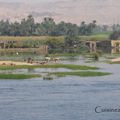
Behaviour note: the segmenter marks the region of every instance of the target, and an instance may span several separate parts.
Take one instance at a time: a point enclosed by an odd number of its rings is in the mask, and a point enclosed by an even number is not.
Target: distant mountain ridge
[[[120,23],[120,14],[119,10],[120,6],[120,0],[98,0],[61,0],[54,2],[35,3],[19,2],[0,2],[0,19],[9,19],[12,21],[18,20],[16,21],[18,21],[30,14],[32,14],[35,18],[36,21],[40,21],[45,17],[47,16],[52,17],[58,22],[63,20],[67,22],[70,22],[80,24],[81,21],[85,21],[89,22],[93,20],[97,20],[99,24],[107,24]]]

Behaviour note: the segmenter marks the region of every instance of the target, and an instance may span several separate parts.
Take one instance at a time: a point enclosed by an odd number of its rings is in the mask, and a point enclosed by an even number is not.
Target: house
[[[26,41],[19,41],[15,40],[17,41],[9,40],[0,40],[0,52],[5,52],[5,51],[13,53],[14,52],[25,52],[23,53],[28,52],[30,52],[40,54],[48,54],[48,46],[44,44],[40,44],[36,46],[34,45],[33,44],[31,48],[31,46],[26,46],[25,48],[24,43]]]
[[[16,41],[8,40],[0,40],[0,47],[1,49],[10,48],[12,44],[16,43]]]
[[[86,41],[86,43],[85,43],[87,47],[88,47],[90,52],[95,52],[101,50],[103,52],[107,53],[111,53],[111,41],[109,40],[106,40],[102,41]]]
[[[120,40],[111,40],[112,52],[113,53],[120,53]]]

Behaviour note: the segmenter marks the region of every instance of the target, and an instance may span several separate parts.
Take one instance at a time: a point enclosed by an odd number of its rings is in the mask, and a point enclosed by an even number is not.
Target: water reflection
[[[26,72],[31,73],[35,73],[35,69],[31,68],[30,68],[26,70],[28,71]]]

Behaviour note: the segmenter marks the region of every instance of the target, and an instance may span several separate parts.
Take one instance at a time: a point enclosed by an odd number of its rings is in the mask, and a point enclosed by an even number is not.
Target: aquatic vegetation
[[[99,69],[97,67],[85,66],[81,65],[67,64],[55,64],[51,65],[43,65],[39,67],[42,68],[64,68],[74,70],[94,70]]]
[[[96,52],[92,54],[93,60],[95,61],[99,61],[99,55],[100,57],[99,53]]]
[[[90,77],[101,76],[110,75],[111,73],[104,72],[100,72],[88,71],[79,71],[75,72],[56,72],[50,73],[59,77],[63,77],[71,75],[71,76],[75,76],[86,77]]]

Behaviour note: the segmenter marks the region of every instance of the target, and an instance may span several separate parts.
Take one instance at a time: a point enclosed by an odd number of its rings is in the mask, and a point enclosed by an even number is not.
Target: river
[[[102,77],[80,77],[70,76],[59,78],[57,78],[53,80],[43,80],[42,78],[38,78],[25,80],[0,80],[0,120],[120,120],[120,112],[101,112],[102,107],[103,108],[120,108],[120,74],[119,69],[120,71],[120,66],[118,65],[113,65],[102,62],[98,62],[94,63],[83,63],[87,65],[97,66],[101,68],[100,71],[112,72],[114,74]],[[74,60],[72,60],[74,61],[64,60],[60,62],[64,63],[83,64],[82,59],[81,57],[80,59]],[[100,106],[97,110],[98,113],[95,112],[95,108],[97,107]],[[36,70],[39,71],[39,69]]]

